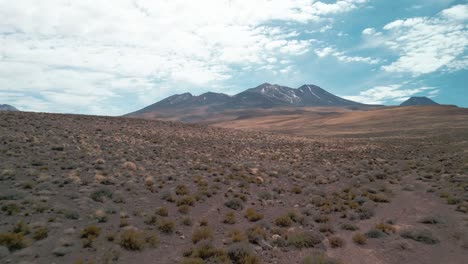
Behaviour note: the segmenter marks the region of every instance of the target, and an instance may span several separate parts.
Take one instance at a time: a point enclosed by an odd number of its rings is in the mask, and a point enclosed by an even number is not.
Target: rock
[[[123,165],[124,170],[125,169],[134,171],[137,170],[137,167],[135,163],[127,161],[127,163],[126,161]]]
[[[68,247],[65,247],[62,246],[58,247],[54,249],[53,249],[52,253],[56,256],[65,256],[67,254],[71,253],[72,250]]]
[[[76,231],[76,229],[74,228],[68,228],[64,230],[64,234],[71,235],[75,233]]]
[[[262,177],[258,176],[257,178],[256,176],[256,182],[260,184],[263,184],[264,183],[264,179]]]
[[[276,241],[282,238],[280,235],[276,234],[275,234],[272,236],[272,240],[275,241]]]
[[[10,254],[10,252],[8,248],[4,246],[0,246],[0,259],[4,258]]]

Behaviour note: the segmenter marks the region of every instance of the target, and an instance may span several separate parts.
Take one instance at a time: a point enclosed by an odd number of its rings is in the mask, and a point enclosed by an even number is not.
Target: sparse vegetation
[[[136,250],[142,250],[144,247],[146,241],[143,232],[133,229],[128,229],[123,231],[120,235],[119,245],[123,248],[129,250],[135,251]]]
[[[410,229],[412,230],[404,230],[400,235],[404,238],[409,239],[426,244],[435,244],[439,243],[439,240],[428,230],[414,229]]]
[[[355,243],[361,245],[363,245],[367,243],[367,237],[361,233],[356,233],[352,238]]]
[[[203,240],[211,240],[213,237],[213,231],[208,227],[200,227],[193,232],[192,237],[192,242],[196,244],[197,243]]]
[[[258,221],[262,219],[263,219],[263,214],[258,213],[254,208],[247,208],[244,215],[249,221],[254,222]]]

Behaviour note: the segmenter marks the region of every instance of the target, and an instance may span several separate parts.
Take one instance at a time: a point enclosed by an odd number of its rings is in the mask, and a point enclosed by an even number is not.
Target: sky
[[[104,115],[121,115],[137,110],[174,94],[188,92],[196,95],[209,91],[226,93],[232,95],[265,82],[296,88],[304,84],[315,84],[334,94],[363,103],[396,105],[412,96],[427,96],[440,103],[468,107],[468,1],[452,0],[201,0],[194,1],[182,0],[79,0],[0,0],[0,104],[10,104],[22,110],[31,111]]]

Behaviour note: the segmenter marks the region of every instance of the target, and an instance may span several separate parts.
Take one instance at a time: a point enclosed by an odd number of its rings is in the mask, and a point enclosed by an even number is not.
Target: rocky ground
[[[392,132],[393,137],[300,137],[167,122],[120,118],[32,113],[1,113],[0,120],[0,263],[330,263],[468,263],[468,134],[466,129],[445,128],[419,137]]]

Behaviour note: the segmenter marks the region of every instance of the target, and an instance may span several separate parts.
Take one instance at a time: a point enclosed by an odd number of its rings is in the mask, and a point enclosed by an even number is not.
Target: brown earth
[[[468,117],[466,108],[425,108],[397,108],[357,111],[338,109],[301,109],[301,114],[289,108],[273,116],[266,110],[228,122],[213,122],[220,126],[275,132],[245,131],[202,125],[125,118],[29,113],[0,113],[0,263],[332,263],[336,262],[312,262],[318,259],[315,253],[320,252],[342,263],[467,263],[468,257]],[[366,244],[357,244],[352,239],[357,234],[362,234]],[[229,212],[235,221],[224,221]],[[229,234],[237,230],[235,243]],[[311,262],[302,262],[306,256],[313,256]]]

